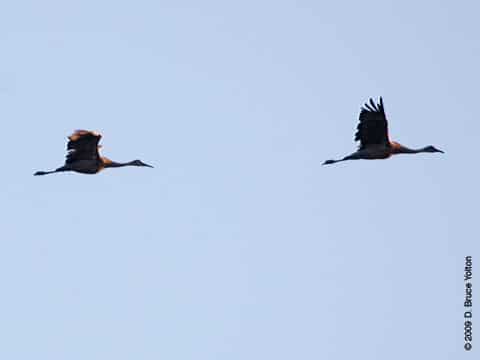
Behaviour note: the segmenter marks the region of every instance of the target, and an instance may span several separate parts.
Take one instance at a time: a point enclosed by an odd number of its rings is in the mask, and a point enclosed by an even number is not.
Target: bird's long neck
[[[395,153],[414,154],[419,153],[426,152],[426,147],[421,148],[417,149],[413,149],[400,145],[401,146],[396,149],[395,148]]]
[[[131,166],[135,165],[132,163],[135,161],[133,161],[122,163],[117,162],[109,160],[109,161],[104,163],[104,167],[107,168],[114,168],[127,166]]]

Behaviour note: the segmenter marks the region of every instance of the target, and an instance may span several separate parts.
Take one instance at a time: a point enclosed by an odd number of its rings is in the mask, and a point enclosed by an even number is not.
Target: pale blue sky
[[[478,240],[478,117],[480,46],[479,5],[473,1],[141,1],[7,1],[0,5],[0,116],[3,120],[1,193],[0,296],[0,358],[11,360],[124,360],[407,359],[458,359],[467,355],[463,349],[463,258],[473,255],[475,288],[475,258],[480,258]],[[447,153],[397,157],[386,161],[356,161],[323,168],[322,161],[354,151],[353,137],[361,104],[370,98],[383,95],[392,138],[412,148],[433,144]],[[64,161],[66,136],[79,127],[102,132],[104,154],[117,162],[140,158],[156,167],[113,169],[94,176],[67,173],[33,178],[33,171],[59,167]],[[480,344],[480,335],[474,338],[474,352]]]

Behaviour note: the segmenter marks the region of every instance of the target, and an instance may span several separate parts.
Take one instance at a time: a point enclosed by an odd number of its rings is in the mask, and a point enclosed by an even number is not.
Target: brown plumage
[[[356,152],[338,160],[327,160],[322,164],[325,165],[347,160],[368,159],[385,159],[395,154],[410,154],[426,152],[437,152],[444,153],[431,145],[418,149],[411,149],[389,139],[388,130],[388,124],[385,112],[382,97],[376,105],[372,99],[362,107],[359,118],[359,122],[355,136],[355,140],[360,142],[359,148]]]
[[[152,167],[151,165],[146,164],[139,160],[136,160],[124,163],[120,163],[114,162],[107,158],[100,156],[99,151],[100,147],[99,142],[102,136],[98,132],[83,130],[76,130],[72,135],[68,137],[67,150],[68,151],[64,166],[52,171],[38,171],[33,175],[44,175],[58,172],[69,171],[73,171],[85,174],[95,174],[107,167],[139,166]]]

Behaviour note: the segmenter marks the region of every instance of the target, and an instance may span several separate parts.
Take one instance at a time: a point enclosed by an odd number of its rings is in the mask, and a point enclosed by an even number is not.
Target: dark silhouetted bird
[[[326,160],[323,165],[333,164],[341,161],[363,159],[385,159],[396,154],[407,154],[443,152],[431,145],[418,149],[410,149],[396,142],[389,140],[388,131],[388,126],[382,98],[380,97],[379,103],[375,105],[374,101],[370,98],[370,104],[366,103],[361,110],[359,118],[359,122],[355,136],[355,141],[360,141],[359,149],[355,152],[341,159],[335,160]]]
[[[86,174],[95,174],[104,169],[105,168],[110,168],[128,166],[135,166],[154,167],[139,160],[136,160],[124,163],[117,163],[105,157],[100,156],[99,152],[101,135],[93,131],[82,130],[78,130],[68,137],[69,140],[67,146],[68,153],[67,154],[64,166],[52,171],[38,171],[33,175],[44,175],[58,172],[71,171]]]

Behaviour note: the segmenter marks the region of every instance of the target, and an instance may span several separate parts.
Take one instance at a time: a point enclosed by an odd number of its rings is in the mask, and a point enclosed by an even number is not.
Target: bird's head
[[[154,167],[150,165],[142,162],[141,160],[132,160],[134,161],[130,162],[130,165],[136,166],[140,166],[153,168]]]
[[[444,152],[438,149],[431,145],[428,146],[427,146],[423,149],[424,151],[425,152],[435,153],[434,152],[444,153]]]

